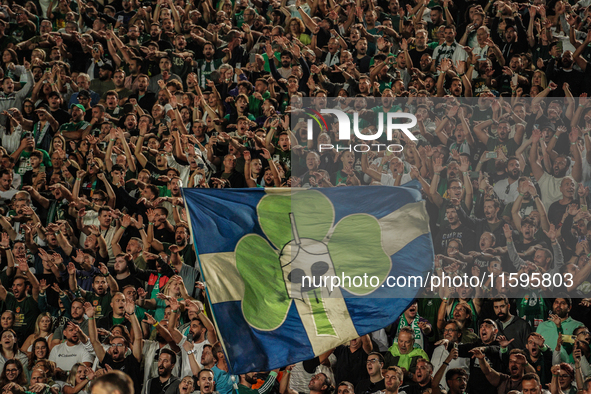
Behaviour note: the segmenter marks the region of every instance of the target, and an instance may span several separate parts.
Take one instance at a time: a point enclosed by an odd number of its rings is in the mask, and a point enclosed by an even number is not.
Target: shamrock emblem
[[[382,246],[382,234],[379,222],[375,217],[365,214],[354,214],[344,217],[335,224],[335,210],[330,200],[319,191],[308,190],[293,193],[289,196],[269,194],[262,198],[257,207],[259,223],[267,239],[257,234],[248,234],[239,241],[235,250],[237,268],[244,281],[245,289],[242,308],[245,319],[253,327],[262,330],[275,330],[283,324],[292,302],[305,303],[313,317],[317,335],[336,335],[324,306],[323,297],[343,297],[340,293],[340,288],[359,296],[369,294],[382,284],[390,271],[391,261]],[[326,276],[351,277],[331,292],[320,280]],[[379,283],[354,283],[353,276],[379,277]]]

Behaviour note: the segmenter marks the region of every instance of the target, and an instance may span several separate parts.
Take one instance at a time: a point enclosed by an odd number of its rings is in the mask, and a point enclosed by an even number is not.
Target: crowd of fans
[[[590,1],[418,0],[217,0],[112,0],[32,0],[18,4],[9,0],[0,5],[0,211],[0,283],[0,390],[4,393],[160,393],[279,394],[467,393],[591,394],[590,342],[591,264],[589,189],[591,182],[591,68]],[[181,188],[330,187],[368,185],[400,186],[412,181],[421,184],[429,215],[436,257],[433,275],[494,274],[481,286],[446,286],[424,293],[391,325],[318,357],[278,370],[232,376],[213,325],[189,228]],[[403,151],[354,149],[364,139],[339,140],[336,116],[324,115],[327,124],[312,122],[312,139],[308,139],[308,106],[317,112],[330,107],[357,114],[362,135],[377,133],[383,113],[402,111],[416,114],[415,139],[399,131],[383,145],[401,144]]]

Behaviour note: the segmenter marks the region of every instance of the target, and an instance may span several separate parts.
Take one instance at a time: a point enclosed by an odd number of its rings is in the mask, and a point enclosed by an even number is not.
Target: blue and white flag
[[[408,187],[341,187],[318,189],[183,189],[189,220],[217,329],[232,372],[237,374],[253,371],[267,371],[312,358],[346,342],[384,327],[396,320],[421,289],[419,280],[401,287],[396,286],[396,277],[424,279],[432,268],[434,257],[428,216],[419,190]]]

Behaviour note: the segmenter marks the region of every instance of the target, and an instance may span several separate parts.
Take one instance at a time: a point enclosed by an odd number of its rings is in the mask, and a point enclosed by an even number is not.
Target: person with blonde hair
[[[33,350],[33,342],[38,338],[45,338],[49,344],[53,338],[53,332],[51,315],[47,311],[39,315],[35,323],[35,329],[33,334],[29,335],[21,347],[21,351],[26,353],[28,356]]]
[[[88,394],[91,381],[94,379],[95,375],[93,370],[82,363],[75,363],[71,369],[66,382],[65,386],[63,388],[63,394]]]

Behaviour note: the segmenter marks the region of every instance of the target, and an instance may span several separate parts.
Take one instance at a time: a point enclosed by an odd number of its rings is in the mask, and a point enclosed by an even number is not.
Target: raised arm
[[[481,370],[485,375],[490,384],[495,387],[499,386],[501,382],[501,376],[498,372],[491,368],[491,367],[486,360],[486,356],[482,353],[481,348],[475,348],[470,351],[474,356],[474,357],[479,359],[479,362]]]
[[[89,338],[91,342],[92,346],[99,361],[102,362],[106,353],[102,345],[98,339],[98,335],[95,318],[95,308],[88,301],[84,305],[85,313],[88,318]]]
[[[541,130],[535,129],[532,133],[532,146],[530,150],[529,157],[529,161],[532,172],[537,182],[544,175],[544,171],[538,161],[538,147],[541,136]]]
[[[366,174],[368,175],[376,181],[381,182],[381,180],[382,174],[370,168],[369,165],[368,160],[367,153],[363,153],[362,156],[362,171]]]

